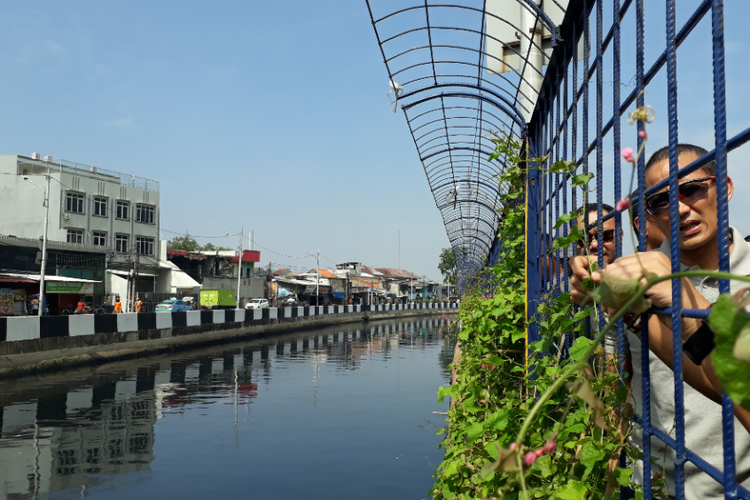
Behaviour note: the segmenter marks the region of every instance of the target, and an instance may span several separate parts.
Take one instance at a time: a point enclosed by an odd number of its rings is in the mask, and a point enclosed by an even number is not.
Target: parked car
[[[246,303],[245,308],[248,309],[259,309],[268,308],[269,304],[268,299],[262,298],[255,298],[257,299],[252,299]]]
[[[182,300],[174,299],[169,299],[171,300],[166,300],[158,304],[155,309],[157,311],[188,311],[192,310],[191,305]]]
[[[301,301],[294,297],[289,297],[282,301],[281,304],[282,307],[292,307],[299,306],[303,305]]]

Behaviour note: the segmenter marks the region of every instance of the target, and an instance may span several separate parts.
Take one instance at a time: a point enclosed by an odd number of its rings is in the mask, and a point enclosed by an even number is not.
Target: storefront
[[[40,289],[41,274],[11,273],[0,273],[0,316],[20,316],[34,314],[38,311],[38,296]],[[54,275],[45,276],[45,293],[48,313],[53,315],[61,313],[65,308],[70,306],[74,308],[79,299],[83,296],[91,296],[94,290],[94,286],[98,281]]]

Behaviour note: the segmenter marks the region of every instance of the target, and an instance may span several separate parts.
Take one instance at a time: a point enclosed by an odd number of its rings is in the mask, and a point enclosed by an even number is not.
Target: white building
[[[51,178],[48,240],[64,241],[69,243],[104,247],[111,252],[108,259],[109,267],[131,269],[136,261],[143,267],[158,268],[159,200],[159,182],[128,174],[124,174],[62,160],[55,161],[48,157],[47,161],[16,155],[0,155],[0,196],[6,209],[0,211],[0,234],[37,239],[42,236],[44,211],[42,206],[43,192],[23,178],[28,175],[29,180],[46,189],[45,173],[49,172]]]

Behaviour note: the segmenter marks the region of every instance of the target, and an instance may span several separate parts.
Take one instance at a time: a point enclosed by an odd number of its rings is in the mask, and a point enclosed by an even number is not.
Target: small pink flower
[[[533,452],[528,452],[525,456],[523,460],[523,464],[528,467],[532,466],[535,461],[537,460],[538,456],[535,452],[531,451]]]
[[[514,441],[509,447],[509,451],[513,451],[516,447],[516,443]]]
[[[624,198],[623,198],[616,203],[616,211],[621,212],[626,210],[630,207],[630,203],[628,199]]]
[[[553,453],[556,449],[556,444],[554,441],[548,440],[545,444],[543,448],[542,448],[545,455]]]
[[[633,156],[633,149],[629,147],[624,147],[626,148],[622,148],[621,153],[625,161],[632,163],[634,161]]]
[[[644,131],[639,131],[638,134],[639,137],[642,138],[646,138],[647,136],[646,132]]]

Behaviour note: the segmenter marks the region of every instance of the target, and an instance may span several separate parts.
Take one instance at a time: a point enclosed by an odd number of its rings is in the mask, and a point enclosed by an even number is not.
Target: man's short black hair
[[[647,172],[653,165],[669,159],[669,146],[665,146],[652,154],[645,167],[644,172]],[[701,157],[707,153],[707,150],[699,146],[684,143],[686,144],[678,144],[677,149],[678,157],[683,154],[691,153],[695,155],[696,159]],[[714,159],[700,167],[711,176],[716,176],[716,163]]]
[[[585,220],[587,225],[592,223],[586,218],[589,213],[598,211],[598,203],[588,203],[583,207],[579,207],[575,212],[581,213],[581,217]],[[614,209],[612,206],[605,203],[601,203],[602,210],[602,214],[605,215],[613,211]]]

